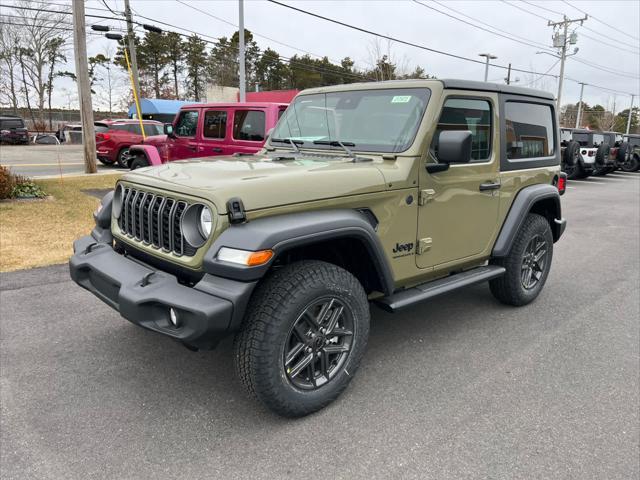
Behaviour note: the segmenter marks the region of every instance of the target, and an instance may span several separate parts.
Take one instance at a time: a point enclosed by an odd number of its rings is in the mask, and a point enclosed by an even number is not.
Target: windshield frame
[[[354,152],[366,153],[376,155],[397,155],[408,151],[414,146],[426,114],[429,108],[429,103],[433,94],[433,90],[426,86],[396,86],[381,88],[363,88],[344,90],[331,90],[322,92],[310,92],[306,94],[301,94],[296,97],[278,121],[268,141],[266,146],[275,149],[283,147],[290,150],[291,146],[287,144],[271,144],[271,137],[275,135],[281,122],[286,122],[289,116],[296,114],[295,105],[299,102],[311,99],[308,97],[319,98],[324,96],[326,105],[326,96],[363,92],[399,92],[398,95],[404,96],[404,92],[417,91],[425,95],[425,102],[423,110],[415,123],[415,128],[412,134],[405,143],[401,144],[399,150],[389,149],[369,149],[370,145],[360,146],[356,140],[355,147],[349,147]],[[304,141],[304,145],[298,144],[299,150],[314,150],[338,152],[344,152],[342,147],[335,145],[328,145],[314,144],[313,140],[303,140],[302,138],[286,134],[287,138]],[[339,141],[348,145],[355,142],[350,138],[333,138],[332,134],[321,139],[329,141]],[[336,133],[329,130],[330,134]]]

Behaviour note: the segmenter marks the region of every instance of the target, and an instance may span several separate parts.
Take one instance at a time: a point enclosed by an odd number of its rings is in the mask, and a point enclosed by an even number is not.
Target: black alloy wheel
[[[331,380],[342,367],[346,361],[351,350],[354,327],[353,316],[348,306],[335,297],[327,297],[315,301],[305,308],[292,327],[285,344],[283,355],[284,368],[290,382],[298,388],[305,390],[313,390],[321,387]]]
[[[543,275],[546,267],[547,244],[544,238],[540,235],[536,235],[531,239],[526,248],[522,258],[521,279],[522,285],[526,290],[530,290],[536,287]]]

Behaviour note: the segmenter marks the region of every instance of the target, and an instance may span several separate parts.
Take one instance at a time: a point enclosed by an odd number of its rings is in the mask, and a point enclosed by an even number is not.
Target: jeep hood
[[[241,198],[247,211],[337,197],[381,191],[385,190],[385,179],[374,161],[354,162],[343,156],[296,155],[295,159],[275,160],[268,156],[257,155],[239,157],[221,156],[170,162],[160,166],[138,169],[122,178],[130,182],[206,198],[213,202],[220,214],[226,214],[226,202],[233,197]]]

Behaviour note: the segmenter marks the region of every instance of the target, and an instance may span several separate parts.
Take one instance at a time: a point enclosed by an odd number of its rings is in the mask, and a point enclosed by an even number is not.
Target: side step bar
[[[378,299],[374,301],[375,303],[386,311],[393,312],[411,305],[460,288],[483,282],[502,276],[505,272],[505,268],[500,266],[490,265],[479,267],[443,278],[418,285],[414,287],[397,292],[389,296]]]

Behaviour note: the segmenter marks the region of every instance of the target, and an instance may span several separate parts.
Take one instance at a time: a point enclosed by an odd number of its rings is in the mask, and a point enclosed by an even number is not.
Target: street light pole
[[[246,102],[246,89],[245,56],[244,14],[243,0],[238,0],[239,6],[239,77],[239,98],[240,102]]]
[[[91,91],[88,68],[88,63],[86,41],[86,34],[84,0],[72,0],[73,18],[73,25],[74,51],[76,74],[78,88],[79,104],[81,119],[85,169],[85,173],[97,173],[96,158],[96,148]]]
[[[579,128],[581,119],[582,108],[582,104],[584,87],[586,84],[582,82],[580,82],[581,88],[580,93],[580,97],[578,105],[578,109],[576,118],[575,129]]]
[[[482,53],[478,55],[486,58],[485,69],[484,77],[484,81],[487,82],[488,79],[489,65],[490,60],[499,58],[489,53]]]

